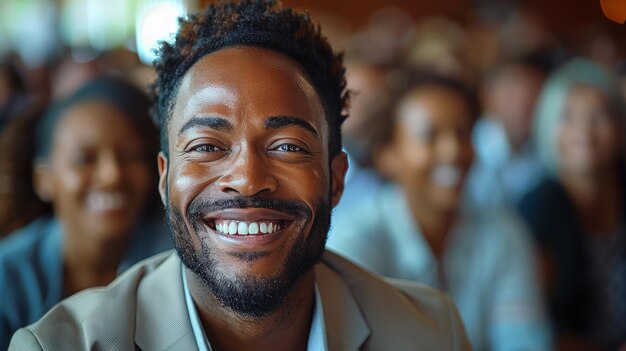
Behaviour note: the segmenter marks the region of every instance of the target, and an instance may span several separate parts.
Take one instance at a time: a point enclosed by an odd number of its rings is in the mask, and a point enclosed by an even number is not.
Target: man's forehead
[[[304,118],[309,118],[325,127],[327,123],[324,117],[324,111],[321,100],[308,75],[300,65],[287,56],[272,50],[253,47],[234,47],[220,50],[205,56],[196,62],[182,78],[178,91],[174,108],[174,115],[190,117],[199,113],[198,109],[206,106],[218,104],[226,108],[236,109],[238,104],[253,102],[267,109],[276,109],[273,114],[286,115],[280,109],[290,110]]]
[[[293,59],[279,52],[265,48],[242,46],[225,48],[206,55],[197,61],[188,71],[183,78],[183,84],[187,83],[189,88],[205,85],[208,79],[222,80],[227,79],[230,83],[240,82],[244,84],[249,84],[253,78],[249,73],[262,74],[280,75],[289,77],[302,85],[312,85],[311,80],[305,70]]]

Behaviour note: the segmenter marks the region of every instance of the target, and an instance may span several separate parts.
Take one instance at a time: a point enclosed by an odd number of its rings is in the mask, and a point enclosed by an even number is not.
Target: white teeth
[[[461,171],[458,167],[447,164],[443,164],[445,165],[440,165],[435,168],[432,174],[432,178],[434,182],[438,185],[442,187],[453,187],[458,185],[462,180],[462,176]]]
[[[124,195],[117,193],[92,193],[88,195],[86,202],[88,207],[94,210],[101,211],[114,210],[118,209],[122,207],[124,203]]]
[[[229,229],[228,233],[231,234],[236,234],[237,232],[238,227],[236,223],[237,222],[231,221],[229,225]]]
[[[282,229],[282,225],[276,222],[250,222],[228,221],[220,220],[215,222],[215,230],[220,233],[234,235],[234,234],[243,235],[269,234],[277,232]]]
[[[249,234],[258,234],[259,230],[259,225],[255,222],[251,223],[250,222],[248,230]]]
[[[248,233],[248,227],[247,223],[243,222],[239,222],[238,227],[238,234],[243,235],[247,235]]]

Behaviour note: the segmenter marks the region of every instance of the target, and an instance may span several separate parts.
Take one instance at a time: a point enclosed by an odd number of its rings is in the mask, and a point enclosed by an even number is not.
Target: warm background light
[[[608,18],[620,24],[624,24],[626,20],[626,0],[601,0],[601,6],[604,13]]]

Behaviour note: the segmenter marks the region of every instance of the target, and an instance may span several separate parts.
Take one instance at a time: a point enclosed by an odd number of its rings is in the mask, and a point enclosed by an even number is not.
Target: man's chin
[[[289,271],[286,269],[288,257],[278,257],[278,253],[260,252],[212,252],[214,259],[210,265],[203,265],[202,269],[206,271],[201,276],[210,276],[210,274],[218,274],[224,278],[235,280],[241,277],[258,277],[259,279],[272,280],[280,279],[282,277],[277,273],[284,273]]]
[[[267,258],[270,254],[269,252],[265,251],[240,252],[236,252],[232,251],[234,252],[229,252],[228,255],[240,261],[251,263],[255,263],[262,259]]]
[[[282,307],[297,284],[312,268],[319,258],[319,254],[315,257],[295,255],[292,250],[292,254],[287,257],[274,257],[261,252],[231,253],[224,253],[227,258],[221,259],[219,254],[213,255],[214,260],[202,260],[201,265],[186,264],[200,279],[203,285],[209,289],[220,305],[245,318],[260,319],[272,314]]]
[[[196,247],[179,209],[174,207],[167,207],[167,221],[171,231],[175,249],[185,266],[195,274],[222,306],[243,317],[252,318],[262,318],[275,312],[284,305],[289,295],[297,284],[313,267],[320,258],[323,252],[330,222],[330,207],[322,202],[316,210],[308,236],[303,232],[291,234],[296,236],[292,242],[292,246],[270,251],[223,251],[203,240],[196,242],[201,247]]]

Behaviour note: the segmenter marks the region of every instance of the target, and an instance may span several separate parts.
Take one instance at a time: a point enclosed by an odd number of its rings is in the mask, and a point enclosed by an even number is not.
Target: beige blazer
[[[68,298],[57,305],[35,324],[19,330],[14,334],[9,350],[19,351],[40,350],[197,350],[185,303],[182,285],[181,262],[176,254],[170,251],[140,262],[107,287],[88,290]],[[394,280],[390,283],[327,250],[320,263],[316,265],[316,279],[321,296],[328,347],[330,351],[355,350],[469,350],[470,346],[455,306],[447,296],[433,289],[414,283]]]

